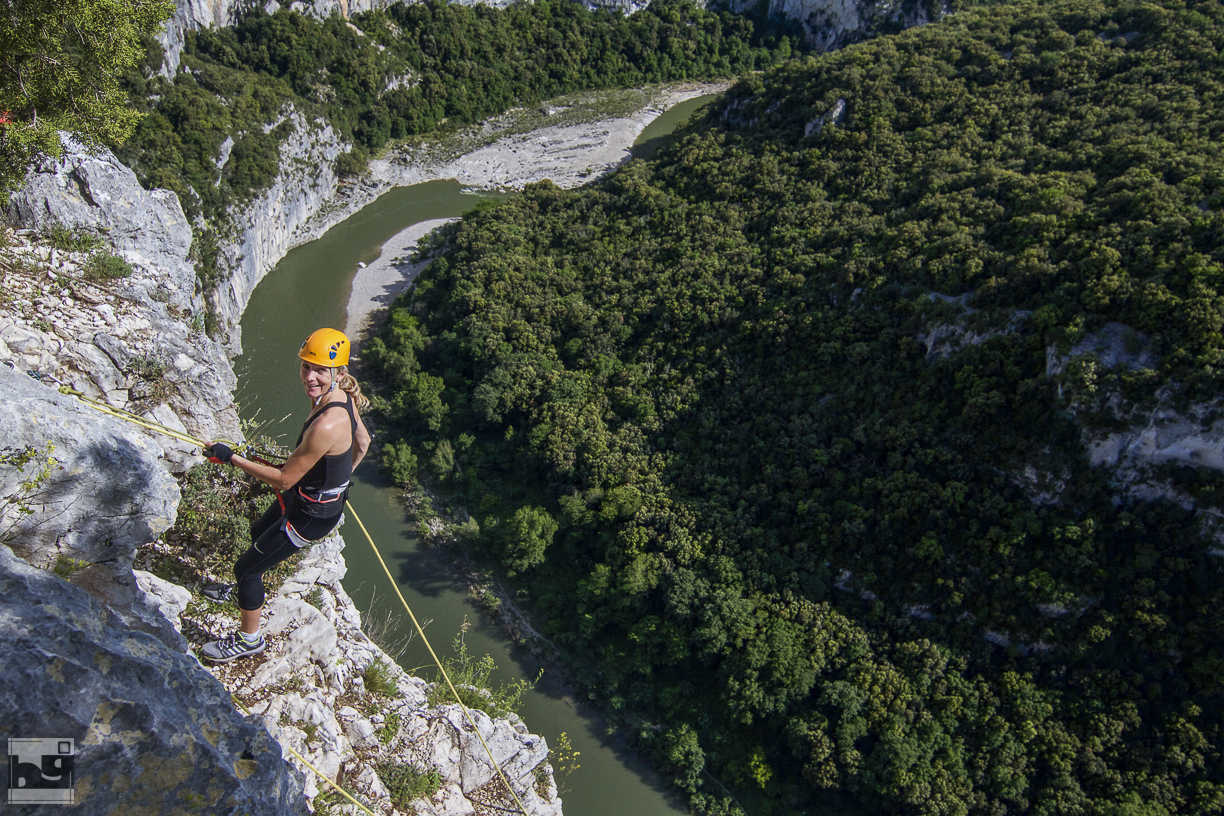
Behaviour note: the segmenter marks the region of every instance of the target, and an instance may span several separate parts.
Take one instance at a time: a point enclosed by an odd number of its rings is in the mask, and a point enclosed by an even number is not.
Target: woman
[[[358,414],[368,403],[355,379],[347,373],[350,343],[342,332],[324,328],[311,333],[299,350],[301,382],[312,407],[295,448],[281,469],[246,459],[221,443],[212,443],[210,461],[231,464],[276,489],[281,497],[251,528],[252,545],[237,561],[234,569],[241,620],[240,630],[226,638],[206,644],[201,650],[201,656],[218,663],[263,652],[266,646],[260,632],[260,618],[264,601],[263,574],[307,544],[325,537],[338,523],[345,504],[351,473],[367,452],[371,439]],[[205,595],[215,600],[227,599],[231,586],[215,585],[204,590]]]

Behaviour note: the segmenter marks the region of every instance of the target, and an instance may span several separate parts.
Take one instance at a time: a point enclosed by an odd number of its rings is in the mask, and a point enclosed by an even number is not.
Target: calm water
[[[660,147],[667,143],[672,132],[689,119],[692,115],[718,97],[718,95],[707,95],[684,101],[667,110],[646,127],[635,142],[631,150],[632,155],[636,158],[646,159],[652,157]]]
[[[264,432],[291,446],[309,409],[298,378],[296,353],[303,339],[318,326],[344,326],[350,285],[358,262],[371,262],[379,256],[382,244],[399,231],[422,220],[461,215],[487,196],[463,195],[457,182],[432,182],[391,191],[313,242],[291,251],[262,281],[253,294],[242,320],[243,355],[235,361],[239,380],[238,399],[244,417],[261,424]],[[458,576],[430,548],[420,545],[394,489],[383,480],[374,462],[366,462],[356,471],[351,501],[388,561],[401,589],[419,619],[430,621],[425,633],[440,654],[451,653],[451,644],[466,619],[472,626],[465,637],[469,652],[492,655],[500,668],[493,682],[535,678],[541,668],[532,656],[508,641],[498,628],[485,623]],[[570,816],[661,816],[688,812],[664,787],[656,774],[625,747],[618,735],[608,736],[606,722],[598,713],[571,700],[558,678],[548,675],[525,697],[520,712],[530,729],[555,746],[562,731],[568,734],[582,768],[561,781],[565,812]],[[347,573],[343,585],[365,614],[399,608],[390,585],[355,524],[345,528]],[[638,141],[657,149],[658,141],[712,96],[676,105],[652,124]],[[409,670],[428,665],[428,654],[419,642],[412,642],[399,660]],[[404,618],[398,630],[406,636],[411,624]],[[432,680],[434,672],[423,667],[418,673]]]

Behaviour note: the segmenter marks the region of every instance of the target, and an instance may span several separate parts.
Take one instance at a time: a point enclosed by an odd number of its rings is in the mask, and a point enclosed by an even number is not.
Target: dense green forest
[[[1201,527],[1224,487],[1218,471],[1168,466],[1163,477],[1199,504],[1136,498],[1087,461],[1085,441],[1154,408],[1202,405],[1220,393],[1224,316],[1224,10],[1218,2],[1058,1],[965,11],[938,23],[749,75],[651,161],[634,161],[595,187],[566,193],[544,182],[510,203],[483,207],[450,229],[447,249],[399,302],[365,359],[381,383],[377,404],[397,430],[383,461],[400,480],[423,476],[471,510],[467,530],[535,610],[536,624],[570,654],[583,691],[635,724],[636,739],[701,812],[735,812],[726,784],[752,814],[817,812],[838,795],[875,814],[1218,814],[1224,806],[1224,562]],[[1113,368],[1095,354],[1070,354],[1111,327],[1122,326],[1127,355]]]
[[[428,0],[353,15],[351,23],[335,15],[321,21],[283,8],[272,15],[255,8],[232,27],[188,32],[180,69],[171,80],[156,74],[162,55],[154,42],[144,66],[127,79],[133,106],[147,114],[132,138],[116,148],[117,155],[137,172],[144,184],[176,191],[189,217],[201,214],[216,222],[269,185],[279,169],[279,145],[294,126],[284,118],[290,108],[333,125],[355,148],[340,163],[341,172],[359,173],[369,155],[392,140],[469,125],[512,108],[574,91],[737,76],[786,58],[802,47],[801,29],[778,21],[757,26],[742,16],[703,10],[688,0],[662,0],[629,17],[610,10],[591,11],[570,0],[519,2],[503,8]],[[233,148],[220,174],[221,145],[232,137]]]

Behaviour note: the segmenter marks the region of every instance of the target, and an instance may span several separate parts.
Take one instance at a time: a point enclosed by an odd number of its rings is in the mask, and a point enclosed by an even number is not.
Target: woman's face
[[[313,402],[330,390],[334,374],[334,369],[307,362],[302,360],[300,370],[300,375],[306,394]]]

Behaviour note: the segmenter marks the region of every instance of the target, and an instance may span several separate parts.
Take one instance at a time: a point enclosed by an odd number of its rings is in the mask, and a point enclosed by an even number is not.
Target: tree
[[[510,522],[510,535],[503,561],[508,573],[512,576],[544,561],[544,551],[552,541],[559,525],[546,510],[537,507],[523,506],[516,511]]]
[[[0,203],[7,201],[8,193],[20,183],[30,165],[42,156],[58,156],[61,147],[59,131],[71,133],[86,149],[129,137],[142,115],[129,108],[118,79],[146,55],[142,38],[156,34],[175,9],[173,0],[1,0],[0,11]]]

